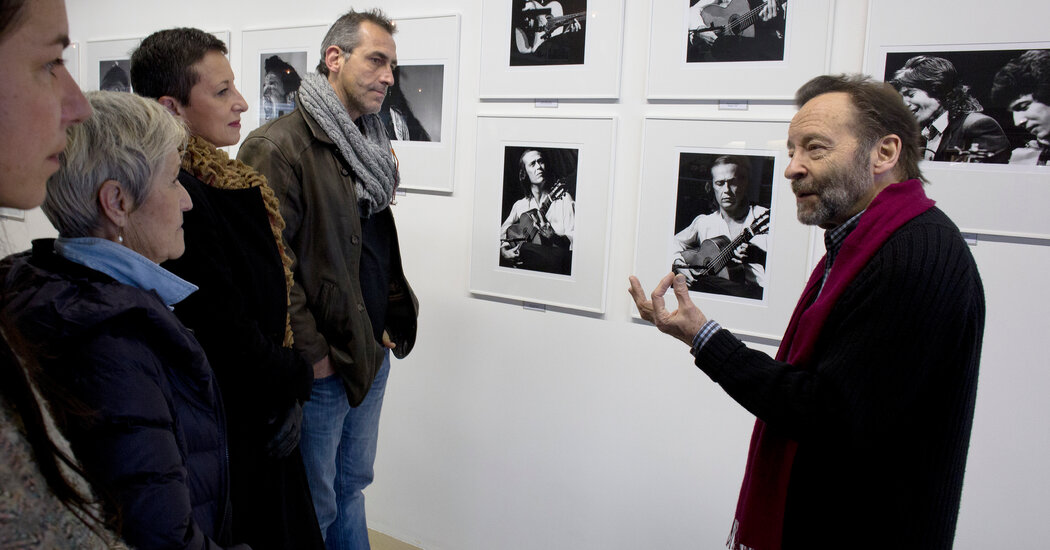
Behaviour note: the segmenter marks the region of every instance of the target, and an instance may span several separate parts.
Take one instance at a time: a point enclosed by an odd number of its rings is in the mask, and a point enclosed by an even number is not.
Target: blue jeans
[[[341,378],[337,375],[314,380],[310,400],[302,406],[304,414],[300,447],[317,517],[328,550],[369,550],[363,491],[373,480],[380,414],[390,367],[388,351],[368,392],[361,405],[353,408],[349,406]]]

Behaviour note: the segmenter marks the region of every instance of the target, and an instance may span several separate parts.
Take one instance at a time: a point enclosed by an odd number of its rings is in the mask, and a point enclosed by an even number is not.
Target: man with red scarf
[[[799,221],[824,228],[827,253],[815,269],[797,305],[775,359],[752,349],[703,314],[690,299],[684,276],[667,274],[647,298],[637,278],[631,277],[631,294],[643,318],[690,345],[696,365],[757,418],[729,543],[732,549],[851,548],[950,548],[953,542],[973,415],[985,311],[983,288],[974,260],[956,226],[924,194],[918,162],[922,159],[916,122],[892,87],[860,76],[814,77],[795,94],[799,110],[790,124],[787,146],[791,160],[785,174],[797,199]],[[668,313],[662,295],[672,286],[680,308]]]

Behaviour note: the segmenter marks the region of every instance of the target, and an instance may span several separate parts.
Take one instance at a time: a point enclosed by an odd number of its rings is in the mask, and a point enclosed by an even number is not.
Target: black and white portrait
[[[499,265],[506,267],[571,276],[575,221],[575,197],[579,149],[540,147],[506,146],[504,157],[504,173],[500,235]]]
[[[766,284],[766,259],[769,252],[769,227],[774,161],[774,156],[738,155],[711,153],[681,153],[680,158],[670,270],[685,276],[691,291],[762,300]]]
[[[691,63],[714,62],[784,61],[787,2],[783,0],[683,0],[689,2],[687,48],[686,62]]]
[[[579,65],[585,62],[587,0],[512,0],[511,5],[510,54],[509,66],[550,65]]]
[[[265,53],[260,54],[260,114],[259,123],[261,124],[293,111],[296,106],[296,96],[301,83],[301,76],[307,69],[306,65],[307,51],[297,52]]]
[[[108,60],[99,62],[99,89],[108,91],[131,92],[130,76],[130,59],[122,59],[120,60]]]
[[[394,70],[394,83],[388,90],[379,114],[382,120],[389,139],[394,140],[439,142],[441,137],[441,121],[444,82],[444,65],[399,65]]]
[[[925,159],[942,162],[1046,165],[1050,158],[1050,49],[1027,50],[972,50],[887,53],[884,78],[900,92],[905,103],[914,114],[921,128]]]

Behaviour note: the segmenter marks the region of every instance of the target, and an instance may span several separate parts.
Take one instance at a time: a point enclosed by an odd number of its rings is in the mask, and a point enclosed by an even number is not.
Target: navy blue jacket
[[[42,387],[62,390],[85,405],[89,414],[55,411],[56,420],[98,494],[106,503],[110,514],[119,506],[124,540],[135,548],[214,549],[227,542],[229,527],[228,461],[222,404],[213,373],[199,344],[155,293],[117,282],[108,276],[55,255],[52,240],[35,240],[33,251],[8,257],[0,266],[3,283],[3,315],[17,327],[46,379]]]

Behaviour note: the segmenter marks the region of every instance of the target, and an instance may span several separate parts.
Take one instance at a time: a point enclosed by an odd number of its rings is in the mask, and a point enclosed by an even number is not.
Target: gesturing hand
[[[707,318],[691,300],[685,276],[668,273],[658,284],[651,294],[651,299],[647,299],[640,282],[635,276],[630,276],[630,293],[642,318],[653,323],[660,331],[675,337],[691,346],[693,338],[703,325],[707,322]],[[665,307],[664,295],[672,284],[679,308],[672,312],[668,312]]]

